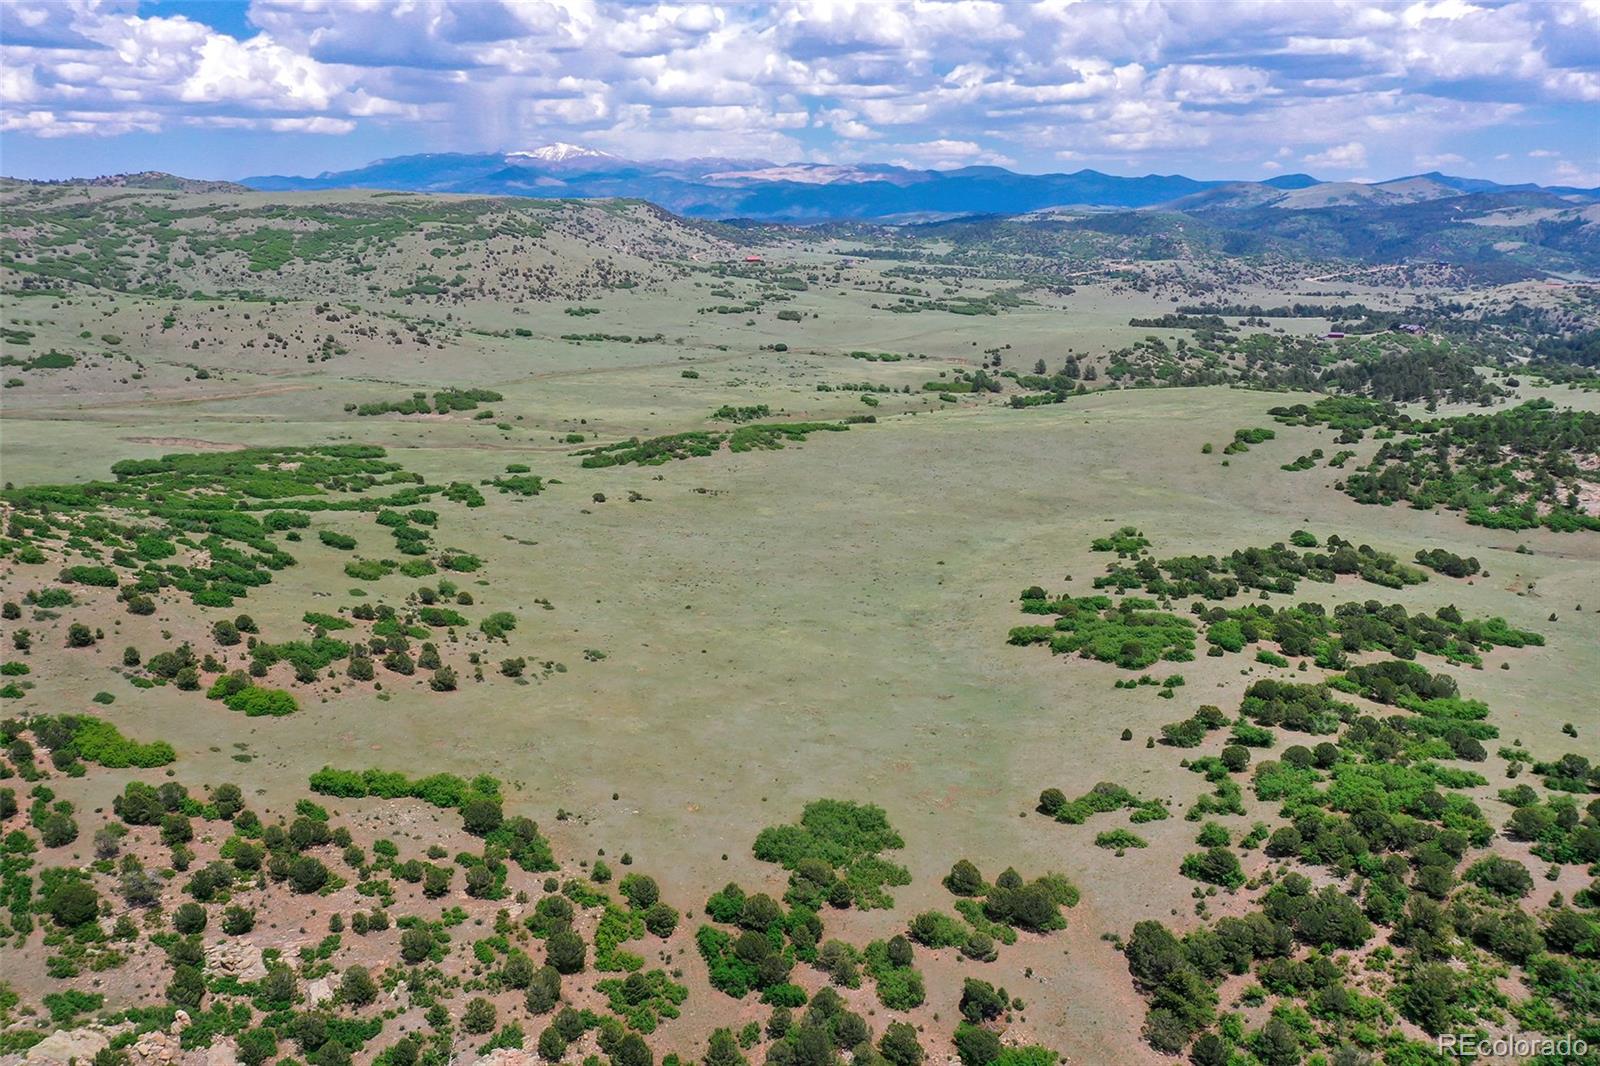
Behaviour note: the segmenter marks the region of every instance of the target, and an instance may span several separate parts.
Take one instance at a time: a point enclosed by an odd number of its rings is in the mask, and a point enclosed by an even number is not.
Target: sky
[[[575,0],[0,0],[0,174],[50,179],[153,169],[206,178],[315,173],[410,153],[512,151],[564,140],[638,159],[708,156],[836,163],[883,162],[938,169],[986,163],[1031,172],[1183,173],[1196,178],[1260,179],[1298,171],[1333,180],[1377,180],[1433,170],[1508,182],[1600,186],[1600,1],[1247,2],[902,0],[792,0],[784,3],[680,4]]]

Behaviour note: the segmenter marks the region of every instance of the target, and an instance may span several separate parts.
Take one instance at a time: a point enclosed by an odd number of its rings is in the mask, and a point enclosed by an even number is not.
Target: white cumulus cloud
[[[1320,152],[1309,154],[1303,157],[1303,162],[1314,167],[1324,167],[1342,171],[1356,170],[1367,166],[1367,149],[1361,142],[1353,141],[1331,146]]]
[[[1417,0],[1402,6],[1371,0],[1313,3],[1152,0],[1113,4],[1047,0],[789,0],[781,4],[618,0],[251,0],[251,34],[230,35],[193,18],[138,9],[138,0],[8,0],[0,46],[0,120],[12,137],[108,136],[169,128],[234,128],[337,135],[366,129],[403,130],[419,150],[498,150],[552,139],[592,143],[627,155],[764,154],[780,159],[904,158],[928,166],[1007,160],[1099,164],[1249,170],[1266,154],[1345,174],[1461,158],[1451,137],[1505,124],[1538,122],[1579,144],[1594,128],[1574,106],[1600,100],[1600,2]]]

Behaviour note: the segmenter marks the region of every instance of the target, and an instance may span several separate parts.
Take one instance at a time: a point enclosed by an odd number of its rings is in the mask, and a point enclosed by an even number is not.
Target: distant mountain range
[[[847,233],[858,226],[914,226],[952,240],[995,241],[1048,255],[1082,238],[1125,259],[1172,259],[1199,256],[1276,255],[1364,262],[1442,264],[1492,282],[1534,277],[1600,278],[1600,189],[1505,184],[1432,172],[1374,183],[1321,181],[1307,174],[1282,175],[1263,181],[1202,181],[1179,175],[1116,176],[1087,169],[1068,174],[1021,174],[997,166],[925,171],[886,164],[837,165],[726,158],[636,161],[577,145],[557,143],[509,153],[411,155],[316,177],[264,176],[233,183],[187,179],[155,171],[52,183],[225,195],[245,191],[307,191],[358,188],[415,192],[551,198],[628,198],[649,201],[681,216],[741,225],[802,224]]]
[[[1322,181],[1305,174],[1282,175],[1263,181],[1202,181],[1179,175],[1116,176],[1088,169],[1064,174],[1023,174],[990,165],[927,171],[890,165],[776,164],[760,159],[713,158],[637,161],[576,145],[558,143],[527,150],[487,154],[421,154],[382,160],[361,168],[306,177],[262,176],[243,179],[241,184],[257,190],[277,191],[352,188],[563,198],[629,197],[648,200],[679,214],[697,218],[800,222],[841,220],[926,221],[975,214],[1014,215],[1054,208],[1120,210],[1162,207],[1184,211],[1267,208],[1297,210],[1343,206],[1388,207],[1480,193],[1539,193],[1554,207],[1600,202],[1600,189],[1515,185],[1430,173],[1373,184]]]

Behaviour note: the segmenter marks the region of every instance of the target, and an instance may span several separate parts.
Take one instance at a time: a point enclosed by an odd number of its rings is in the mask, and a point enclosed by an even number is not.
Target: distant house
[[[1346,335],[1343,331],[1331,331],[1325,334],[1325,339],[1335,340],[1344,339]]]
[[[1424,325],[1413,323],[1403,323],[1395,326],[1395,330],[1412,335],[1420,336],[1426,333],[1426,329]]]
[[[762,263],[763,261],[762,257],[755,255],[749,255],[744,258],[744,262],[749,263]]]

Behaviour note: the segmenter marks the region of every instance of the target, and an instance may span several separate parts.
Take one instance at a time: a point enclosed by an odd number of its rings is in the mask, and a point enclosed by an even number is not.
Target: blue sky
[[[1557,3],[1427,0],[1406,4],[1039,0],[1035,3],[927,0],[801,0],[780,4],[659,4],[597,0],[10,0],[0,7],[0,173],[47,178],[151,169],[215,178],[337,170],[408,152],[513,150],[566,140],[637,158],[713,155],[786,161],[890,162],[935,168],[990,163],[1027,171],[1179,172],[1202,178],[1260,178],[1301,170],[1332,179],[1378,179],[1431,170],[1540,184],[1600,185],[1600,0]]]

